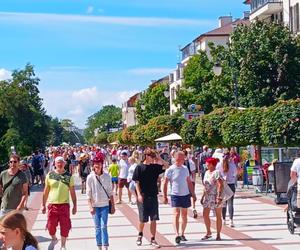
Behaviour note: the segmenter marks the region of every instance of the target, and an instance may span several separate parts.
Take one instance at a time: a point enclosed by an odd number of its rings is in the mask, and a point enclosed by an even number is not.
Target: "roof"
[[[175,141],[181,141],[182,139],[182,137],[176,133],[172,133],[172,134],[159,138],[154,141],[159,142]]]
[[[251,0],[245,0],[244,3],[245,4],[251,4]]]
[[[163,77],[157,80],[153,81],[152,82],[149,87],[151,89],[160,84],[165,83],[169,83],[169,76],[164,76],[166,77]]]
[[[195,39],[194,42],[197,41],[201,40],[206,37],[217,36],[230,36],[230,35],[233,31],[234,30],[234,26],[239,25],[247,25],[250,23],[248,19],[239,19],[222,27],[217,28],[213,30],[202,34]]]
[[[130,97],[128,101],[127,102],[128,107],[134,107],[135,105],[135,104],[139,98],[140,94],[141,93],[138,93]]]

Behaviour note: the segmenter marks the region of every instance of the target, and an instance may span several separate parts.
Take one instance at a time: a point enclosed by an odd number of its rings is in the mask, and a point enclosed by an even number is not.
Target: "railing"
[[[269,3],[281,3],[284,1],[280,0],[252,0],[251,3],[251,12],[253,12],[260,8]]]

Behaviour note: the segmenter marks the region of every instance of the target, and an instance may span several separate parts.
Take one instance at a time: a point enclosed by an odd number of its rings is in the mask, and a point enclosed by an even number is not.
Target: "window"
[[[299,32],[300,31],[300,27],[298,26],[300,26],[299,19],[299,3],[297,3],[294,8],[295,25],[295,32]]]

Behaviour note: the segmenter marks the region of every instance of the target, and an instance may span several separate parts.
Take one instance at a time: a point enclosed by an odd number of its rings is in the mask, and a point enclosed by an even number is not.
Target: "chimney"
[[[250,11],[244,11],[243,14],[243,19],[244,19],[248,20],[250,16]]]
[[[229,24],[232,23],[233,19],[232,21],[232,16],[221,16],[223,17],[219,17],[219,28]]]

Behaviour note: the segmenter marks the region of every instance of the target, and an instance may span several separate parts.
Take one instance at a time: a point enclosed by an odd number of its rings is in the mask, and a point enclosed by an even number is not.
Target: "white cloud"
[[[99,110],[104,105],[108,105],[112,104],[117,106],[121,106],[121,104],[129,99],[130,97],[140,91],[135,90],[123,91],[116,92],[114,91],[101,91],[96,88],[98,87],[92,87],[88,88],[85,88],[74,91],[53,91],[45,89],[40,89],[43,100],[44,106],[48,114],[54,117],[57,117],[61,119],[66,118],[72,119],[77,126],[81,128],[85,126],[86,121],[88,117]]]
[[[138,76],[145,75],[153,75],[158,74],[167,75],[174,69],[168,68],[136,68],[128,70],[129,73],[135,75],[140,75]]]
[[[87,14],[92,14],[94,11],[94,7],[92,6],[88,6],[87,10],[86,11]]]
[[[0,68],[0,82],[2,80],[6,80],[10,78],[11,76],[11,72],[3,68]]]
[[[161,17],[129,17],[107,16],[97,16],[75,15],[44,13],[8,12],[0,12],[0,21],[4,21],[11,22],[15,21],[18,22],[34,24],[41,24],[41,23],[53,25],[55,22],[60,25],[67,22],[72,23],[76,22],[83,23],[110,24],[114,25],[133,26],[146,26],[150,27],[159,26],[171,26],[175,27],[180,26],[197,26],[210,25],[215,24],[215,21],[204,19],[185,19]]]

